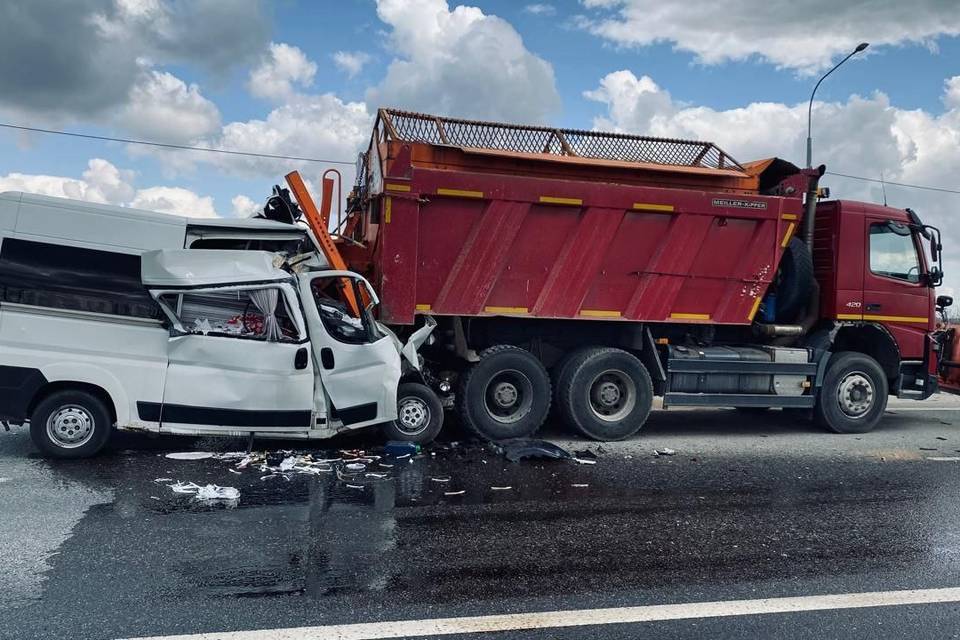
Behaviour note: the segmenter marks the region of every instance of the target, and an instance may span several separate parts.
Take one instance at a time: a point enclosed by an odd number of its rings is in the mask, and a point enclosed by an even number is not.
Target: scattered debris
[[[446,483],[450,481],[452,479],[448,476],[443,476],[445,477],[431,477],[431,481],[441,483]]]
[[[362,486],[364,485],[347,484],[345,486],[352,489],[357,489],[362,490],[366,487]]]
[[[576,463],[581,464],[594,465],[598,462],[594,459],[583,459],[578,457],[574,457],[573,459]]]
[[[446,496],[453,496],[462,495],[466,493],[466,491],[464,490],[458,490],[456,491],[450,491],[444,492],[445,497]]]
[[[948,440],[948,438],[940,436],[936,436],[936,438],[937,440],[946,441]],[[948,424],[950,423],[945,423]],[[943,422],[942,420],[941,422]]]
[[[522,459],[529,458],[564,459],[575,459],[574,455],[568,451],[552,443],[543,440],[527,439],[519,438],[497,442],[496,445],[507,459],[512,462],[517,462]]]
[[[366,469],[366,465],[362,463],[354,462],[345,465],[345,468],[350,471],[363,471]]]
[[[293,456],[289,456],[280,461],[279,468],[281,472],[289,471],[293,469],[297,464],[297,458]]]
[[[399,441],[388,441],[384,447],[384,454],[397,457],[419,453],[421,449],[419,445],[411,442]]]
[[[575,483],[571,484],[571,487],[578,488],[585,488],[589,487],[589,484],[585,483]]]
[[[200,460],[213,458],[215,454],[208,452],[177,452],[165,454],[165,457],[169,459],[180,460]]]
[[[653,453],[654,456],[671,456],[676,455],[677,451],[670,448],[664,448],[660,449],[655,449]]]
[[[217,485],[209,484],[199,488],[196,492],[196,496],[198,500],[203,500],[212,501],[221,500],[234,501],[239,499],[240,495],[239,490],[234,487],[222,487]]]
[[[490,489],[494,491],[500,491],[511,490],[513,486],[491,486]]]
[[[937,448],[925,447],[919,447],[919,450],[922,451],[938,451],[938,449]]]

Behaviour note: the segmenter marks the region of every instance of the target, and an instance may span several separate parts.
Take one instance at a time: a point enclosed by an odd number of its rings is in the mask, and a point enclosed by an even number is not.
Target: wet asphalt
[[[778,411],[752,417],[728,410],[655,412],[641,435],[627,442],[597,445],[548,428],[544,435],[566,447],[596,455],[596,464],[530,459],[514,463],[483,447],[447,441],[409,459],[381,458],[351,476],[333,471],[284,477],[250,468],[234,473],[235,460],[178,461],[163,457],[172,451],[237,451],[244,441],[119,436],[105,455],[87,461],[45,461],[35,453],[25,427],[0,433],[0,639],[99,639],[494,614],[960,586],[960,460],[960,415],[960,404],[946,399],[926,404],[937,411],[914,411],[920,404],[895,403],[875,433],[840,437]],[[690,620],[490,634],[494,638],[762,638],[959,637],[960,605],[931,605]],[[340,457],[339,447],[378,455],[376,433],[310,446],[258,440],[256,450],[298,449],[322,457]],[[236,505],[201,503],[156,478],[236,487],[242,495]],[[653,455],[668,447],[675,455]]]

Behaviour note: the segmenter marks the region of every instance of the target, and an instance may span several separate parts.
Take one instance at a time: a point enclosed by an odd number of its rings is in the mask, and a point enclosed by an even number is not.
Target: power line
[[[960,194],[960,190],[948,189],[948,188],[928,186],[897,182],[847,174],[829,171],[825,172],[830,175],[852,179],[889,185],[910,188],[939,192],[956,194]]]
[[[275,159],[355,166],[355,162],[282,155],[259,153],[191,146],[140,140],[119,138],[104,136],[23,126],[6,123],[0,123],[0,127],[19,130],[96,140],[157,147],[161,148],[214,153],[271,159]]]

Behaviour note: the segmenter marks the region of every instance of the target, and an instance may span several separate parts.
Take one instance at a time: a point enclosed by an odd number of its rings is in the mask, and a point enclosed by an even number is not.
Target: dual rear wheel
[[[568,355],[556,369],[553,384],[546,369],[534,355],[516,346],[498,345],[483,351],[479,360],[463,376],[458,397],[458,409],[465,427],[480,438],[495,440],[528,436],[536,432],[548,416],[553,400],[562,420],[582,435],[595,440],[620,440],[640,430],[650,411],[653,397],[652,381],[644,365],[634,355],[619,349],[595,347],[578,350]]]

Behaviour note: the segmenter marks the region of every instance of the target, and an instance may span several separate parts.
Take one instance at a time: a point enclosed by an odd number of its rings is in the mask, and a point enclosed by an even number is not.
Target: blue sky
[[[808,95],[817,76],[862,40],[872,45],[822,84],[814,117],[816,159],[843,173],[956,188],[960,167],[960,17],[955,0],[787,3],[783,0],[719,0],[666,3],[649,0],[557,0],[550,2],[407,0],[276,1],[242,0],[87,0],[66,5],[50,0],[0,7],[0,122],[219,148],[351,160],[364,147],[377,106],[394,106],[452,115],[713,140],[741,161],[777,154],[801,164]],[[0,130],[0,189],[20,189],[194,215],[247,215],[288,169],[299,168],[314,181],[324,167],[284,162],[246,161],[195,153],[137,149],[123,145]],[[914,207],[948,227],[960,197],[889,187],[891,205]],[[878,185],[832,177],[833,192],[850,198],[879,199]]]

